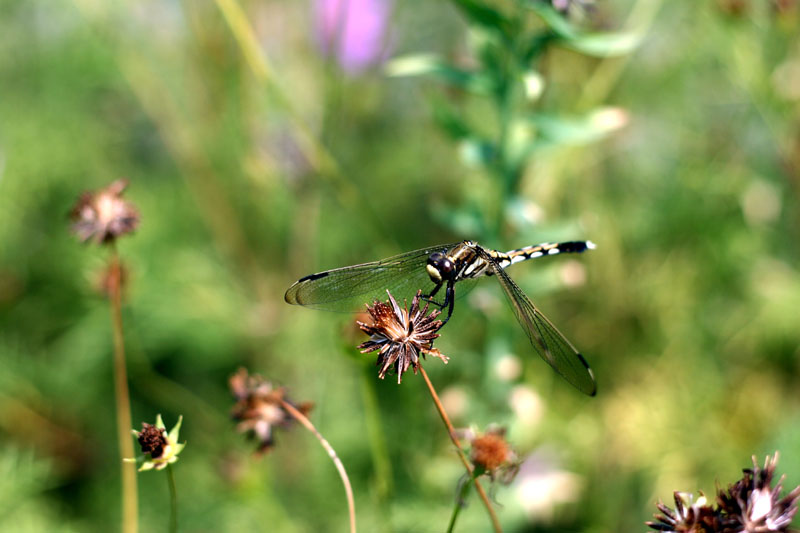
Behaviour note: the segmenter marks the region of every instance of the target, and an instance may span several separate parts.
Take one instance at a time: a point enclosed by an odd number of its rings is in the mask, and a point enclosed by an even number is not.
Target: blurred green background
[[[626,30],[639,38],[636,48],[623,40],[619,50],[572,47],[557,24],[512,1],[493,3],[532,35],[557,35],[507,81],[517,97],[506,116],[482,83],[508,74],[494,60],[492,21],[443,1],[376,2],[358,2],[365,58],[346,48],[343,31],[324,54],[326,37],[317,19],[326,2],[246,1],[244,26],[229,24],[230,2],[0,1],[0,531],[113,531],[119,528],[119,480],[108,303],[95,287],[109,250],[76,242],[66,216],[79,194],[125,176],[131,184],[125,196],[140,207],[142,226],[118,246],[129,273],[124,315],[134,426],[162,414],[169,428],[182,413],[185,449],[175,467],[181,531],[345,531],[348,514],[337,473],[313,437],[299,427],[277,433],[277,447],[261,460],[252,456],[255,445],[234,432],[227,379],[240,365],[288,387],[293,400],[315,402],[311,418],[337,451],[352,479],[361,532],[444,531],[462,470],[419,376],[378,381],[373,355],[358,355],[352,316],[289,307],[282,293],[299,276],[466,237],[502,250],[542,241],[592,239],[598,248],[584,255],[540,259],[510,268],[514,280],[588,358],[599,381],[597,398],[584,397],[536,357],[494,281],[486,280],[461,301],[437,345],[452,361],[426,365],[457,427],[504,425],[517,451],[528,458],[514,484],[496,487],[499,515],[506,531],[644,531],[659,499],[670,501],[674,490],[714,492],[715,483],[732,484],[751,460],[779,450],[788,488],[800,484],[800,209],[800,8],[796,1],[740,0],[673,2],[653,0],[599,1],[587,12],[574,2],[568,20],[582,32]],[[162,472],[139,475],[141,529],[166,530],[169,494]],[[495,165],[491,141],[504,137],[532,150],[513,170]],[[385,60],[429,53],[462,70],[405,71]],[[457,531],[489,531],[486,513],[474,496],[460,518]],[[533,128],[515,129],[520,112],[531,113]],[[247,26],[257,37],[247,48]]]

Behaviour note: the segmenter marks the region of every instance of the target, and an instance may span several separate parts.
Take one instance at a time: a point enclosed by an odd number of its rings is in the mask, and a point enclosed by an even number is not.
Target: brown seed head
[[[485,433],[475,436],[471,441],[470,459],[473,464],[477,469],[486,473],[494,480],[499,474],[502,482],[510,483],[518,471],[519,459],[505,438],[505,428],[490,428]]]
[[[436,319],[441,312],[437,309],[428,314],[428,302],[421,310],[419,306],[421,291],[418,291],[412,301],[410,310],[406,304],[402,309],[392,295],[387,291],[389,300],[385,302],[375,301],[373,305],[365,307],[372,320],[372,324],[357,322],[362,331],[370,335],[370,339],[358,346],[362,354],[379,350],[377,365],[380,369],[379,376],[382,380],[390,369],[394,369],[400,384],[403,374],[411,367],[416,375],[419,362],[419,356],[429,354],[442,360],[447,363],[449,359],[433,347],[434,340],[439,337],[438,331],[444,323]]]
[[[165,430],[160,429],[153,425],[143,422],[142,429],[138,434],[137,439],[144,454],[149,454],[151,458],[156,459],[162,456],[164,451],[164,447],[168,444],[165,434]]]
[[[139,213],[131,203],[124,201],[121,196],[128,183],[126,179],[118,179],[105,188],[94,192],[84,192],[70,213],[70,217],[73,222],[72,229],[83,243],[92,238],[98,244],[111,242],[120,236],[135,230],[139,222]]]
[[[717,508],[706,503],[705,497],[700,492],[700,497],[695,503],[690,493],[674,492],[676,507],[674,511],[662,503],[656,504],[662,515],[654,515],[656,521],[646,522],[650,528],[661,531],[683,533],[695,532],[702,533],[757,533],[788,532],[800,499],[800,486],[782,498],[778,498],[782,488],[783,476],[772,486],[777,459],[777,452],[773,458],[767,457],[764,468],[759,468],[753,456],[753,469],[743,469],[744,477],[724,490],[717,488]]]
[[[750,533],[764,533],[776,531],[787,531],[797,510],[800,499],[800,486],[782,498],[779,497],[785,475],[780,477],[773,488],[773,483],[778,457],[777,451],[773,457],[767,456],[763,468],[759,468],[755,457],[752,457],[753,469],[743,469],[743,478],[730,486],[726,491],[718,490],[717,501],[721,512],[725,513],[727,518],[726,522],[733,528]]]
[[[259,375],[248,375],[247,369],[242,368],[229,379],[230,388],[237,401],[232,410],[231,415],[233,419],[238,421],[237,430],[241,432],[251,432],[259,441],[258,453],[268,452],[274,444],[273,428],[277,426],[287,428],[294,419],[282,406],[282,402],[287,401],[285,397],[285,389],[282,387],[274,388],[271,382],[265,380]],[[303,414],[308,414],[314,405],[307,402],[296,406]]]
[[[676,506],[674,511],[659,501],[657,507],[663,515],[654,515],[655,521],[645,522],[649,527],[656,530],[680,533],[698,533],[723,531],[720,514],[708,504],[702,492],[695,502],[693,494],[675,491],[673,495]]]

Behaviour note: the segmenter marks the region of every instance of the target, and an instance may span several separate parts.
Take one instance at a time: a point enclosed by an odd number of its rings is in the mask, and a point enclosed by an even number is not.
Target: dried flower
[[[763,533],[777,531],[787,531],[797,510],[798,501],[800,501],[800,486],[782,498],[779,498],[785,476],[781,476],[773,489],[772,484],[778,457],[777,451],[773,457],[767,456],[763,469],[757,465],[755,456],[752,457],[753,469],[743,469],[744,476],[741,480],[728,487],[727,491],[719,490],[717,499],[720,511],[726,515],[726,523],[730,525],[731,531],[745,531],[749,533]]]
[[[654,515],[657,521],[645,522],[649,527],[655,530],[680,533],[698,532],[696,533],[719,531],[719,517],[717,512],[710,506],[702,492],[696,502],[692,493],[674,491],[674,499],[676,506],[675,510],[670,509],[664,504],[660,502],[656,505],[663,515]]]
[[[145,471],[153,469],[160,470],[178,460],[178,455],[185,446],[185,443],[178,443],[180,429],[182,422],[182,415],[174,426],[168,433],[159,413],[155,425],[142,422],[142,431],[132,431],[139,443],[144,456],[149,456],[149,459],[142,457],[138,460],[142,463],[138,471]],[[126,459],[126,461],[137,461],[137,459]]]
[[[98,244],[110,242],[120,236],[135,230],[139,221],[139,214],[135,207],[121,198],[122,193],[128,184],[127,180],[120,179],[113,182],[105,188],[94,192],[84,192],[70,213],[70,217],[73,221],[72,229],[83,243],[92,238]]]
[[[502,483],[507,484],[513,480],[519,470],[520,460],[505,438],[506,428],[489,427],[484,434],[479,434],[471,439],[471,445],[470,458],[478,474],[487,474],[493,481],[499,478]]]
[[[241,368],[229,380],[230,388],[237,401],[232,410],[232,418],[238,421],[237,430],[241,432],[251,432],[259,441],[259,447],[256,453],[267,453],[274,445],[273,428],[277,426],[287,428],[294,419],[283,406],[283,402],[289,403],[285,396],[285,389],[281,387],[275,388],[271,382],[265,380],[258,374],[250,376],[245,368]],[[296,406],[299,411],[305,415],[312,409],[313,404],[308,402]]]
[[[753,456],[753,469],[743,469],[744,477],[732,485],[727,490],[717,489],[717,509],[707,504],[705,497],[701,496],[696,502],[692,502],[692,496],[686,493],[675,492],[676,510],[671,510],[662,503],[656,504],[663,515],[655,515],[657,522],[647,522],[648,526],[655,530],[672,532],[753,533],[786,532],[796,512],[800,495],[800,486],[782,498],[779,498],[784,477],[780,478],[773,489],[772,484],[778,456],[777,451],[773,458],[767,456],[763,470],[759,468]]]
[[[402,309],[388,290],[388,302],[375,301],[372,306],[367,305],[367,310],[373,321],[371,325],[361,322],[357,322],[362,331],[370,335],[370,339],[358,346],[362,354],[380,349],[376,365],[380,367],[379,376],[382,380],[388,371],[393,368],[398,377],[398,385],[401,381],[402,375],[411,367],[416,375],[420,355],[429,354],[447,363],[449,359],[433,347],[434,340],[439,337],[438,330],[443,326],[443,322],[435,319],[442,311],[434,310],[428,315],[429,303],[420,310],[419,303],[421,291],[417,292],[408,310],[407,302]]]

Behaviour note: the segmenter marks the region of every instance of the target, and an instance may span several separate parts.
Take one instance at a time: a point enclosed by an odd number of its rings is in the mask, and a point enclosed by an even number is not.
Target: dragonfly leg
[[[435,294],[440,290],[444,283],[438,283],[434,288],[429,294],[421,296],[421,299],[426,302],[430,303],[442,309],[447,305],[447,299],[442,303],[437,302],[434,298]]]
[[[442,325],[446,324],[451,317],[454,309],[455,294],[454,296],[454,282],[450,281],[447,285],[446,292],[446,296],[444,301],[441,306],[443,310],[446,306],[448,309],[446,318],[442,321]]]

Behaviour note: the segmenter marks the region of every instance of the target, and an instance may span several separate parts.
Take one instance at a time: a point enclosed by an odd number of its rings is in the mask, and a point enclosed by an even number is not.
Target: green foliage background
[[[79,193],[125,175],[131,183],[127,196],[142,211],[141,229],[119,245],[130,274],[124,311],[130,383],[135,424],[162,414],[168,427],[182,414],[187,447],[176,465],[181,531],[344,531],[348,516],[337,473],[315,440],[299,428],[277,434],[277,449],[259,461],[229,419],[228,376],[242,365],[286,386],[295,400],[316,402],[311,418],[340,455],[353,480],[360,531],[443,531],[462,471],[419,377],[377,380],[373,357],[358,355],[352,317],[289,307],[281,295],[296,278],[309,273],[468,237],[501,250],[551,240],[593,239],[599,248],[583,256],[550,258],[514,266],[511,275],[592,363],[600,387],[597,398],[582,397],[535,356],[493,282],[485,281],[461,301],[437,346],[452,359],[446,367],[434,359],[425,366],[449,403],[457,427],[504,424],[517,451],[533,459],[513,485],[496,489],[500,518],[508,531],[643,531],[658,499],[670,500],[673,490],[714,492],[715,483],[732,483],[751,459],[779,450],[787,486],[800,485],[800,210],[800,12],[795,2],[718,2],[601,1],[584,25],[593,30],[631,29],[642,33],[638,48],[616,57],[596,57],[553,43],[531,64],[545,84],[541,98],[519,104],[536,112],[532,156],[507,192],[476,140],[496,138],[492,99],[439,74],[397,77],[377,68],[352,78],[318,53],[309,3],[272,1],[243,3],[272,69],[255,75],[217,4],[209,2],[0,2],[0,531],[110,531],[119,527],[119,469],[114,424],[110,321],[107,301],[93,288],[109,251],[79,244],[68,230],[67,214]],[[396,3],[391,20],[393,55],[436,54],[448,65],[481,66],[474,53],[492,29],[460,6],[416,0]],[[139,476],[141,524],[152,530],[167,526],[167,481],[156,472]],[[625,127],[602,136],[584,121],[604,105],[627,119]],[[460,518],[458,531],[488,531],[486,515],[475,499]],[[497,370],[509,361],[522,363],[520,376],[508,378]],[[547,28],[539,16],[523,8],[524,25]],[[530,511],[531,489],[546,503]],[[518,13],[514,2],[502,2],[503,12]],[[514,397],[530,402],[515,412]]]

